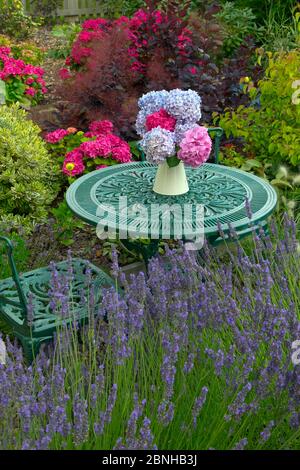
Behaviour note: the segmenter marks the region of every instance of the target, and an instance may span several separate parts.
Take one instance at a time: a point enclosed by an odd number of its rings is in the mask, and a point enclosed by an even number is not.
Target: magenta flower
[[[68,131],[63,129],[59,129],[47,134],[45,137],[46,142],[53,144],[57,143],[63,139],[67,134],[68,136]]]
[[[113,130],[113,125],[111,121],[107,120],[104,120],[100,121],[95,121],[90,124],[89,129],[90,130],[92,135],[94,136],[99,135],[105,135],[110,134]]]
[[[30,87],[25,90],[25,94],[34,97],[37,92],[37,90],[35,88],[31,87]]]
[[[123,142],[120,144],[112,149],[112,156],[113,158],[121,163],[126,163],[131,161],[131,153],[129,145],[125,142]]]
[[[86,157],[92,158],[103,157],[108,157],[110,154],[112,149],[110,141],[106,136],[102,136],[104,137],[101,137],[96,140],[85,142],[82,143],[79,148],[83,153]]]
[[[212,146],[212,142],[210,137],[206,128],[201,126],[196,125],[196,126],[186,132],[185,132],[183,140],[179,143],[180,149],[178,153],[178,157],[185,163],[193,167],[199,166],[208,160],[211,150]]]
[[[83,42],[88,42],[92,40],[93,36],[92,32],[84,30],[79,34],[78,39]]]
[[[69,176],[75,176],[83,173],[85,169],[85,167],[82,158],[82,153],[79,149],[75,149],[67,154],[65,159],[64,162],[62,172]]]
[[[71,77],[71,74],[67,68],[61,68],[59,71],[59,75],[61,79],[65,80]]]
[[[96,30],[102,27],[104,27],[108,25],[108,21],[102,18],[98,18],[96,19],[89,19],[83,22],[82,26],[84,30],[90,29],[92,30]]]
[[[160,127],[169,131],[173,132],[175,128],[176,124],[176,119],[169,114],[168,113],[168,112],[163,109],[162,109],[157,112],[154,113],[147,116],[146,121],[146,127],[148,131],[152,130],[153,128]]]

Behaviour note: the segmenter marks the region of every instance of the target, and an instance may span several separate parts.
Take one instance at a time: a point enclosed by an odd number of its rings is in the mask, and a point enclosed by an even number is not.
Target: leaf
[[[284,188],[287,189],[285,188],[293,189],[292,185],[286,181],[277,179],[275,179],[271,181],[271,184],[280,188],[280,187],[284,189]]]
[[[167,160],[168,165],[170,168],[173,167],[177,166],[180,162],[180,160],[176,157],[178,156],[171,156],[173,157],[169,157],[165,160]]]
[[[261,162],[258,161],[254,159],[249,159],[242,165],[241,169],[245,171],[249,171],[254,168],[261,168],[262,166]]]
[[[5,104],[6,100],[6,85],[4,81],[2,80],[0,80],[0,105],[1,105]]]

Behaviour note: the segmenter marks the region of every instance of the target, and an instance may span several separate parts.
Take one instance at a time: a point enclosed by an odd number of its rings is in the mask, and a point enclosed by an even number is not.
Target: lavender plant
[[[181,247],[151,261],[147,278],[141,273],[126,280],[119,270],[115,258],[113,268],[117,287],[122,285],[124,289],[106,289],[100,308],[96,303],[97,292],[87,274],[87,286],[80,299],[90,314],[90,324],[79,330],[75,317],[73,327],[58,331],[54,346],[43,350],[30,367],[25,364],[19,347],[6,339],[7,355],[5,365],[0,364],[0,448],[5,449],[241,449],[299,449],[300,389],[300,368],[291,362],[291,343],[300,337],[299,307],[300,303],[300,264],[294,223],[286,218],[284,239],[279,240],[276,224],[271,225],[271,235],[253,232],[253,242],[245,249],[239,244],[220,253],[205,246],[200,261],[193,252],[187,252]],[[57,310],[60,304],[65,316],[65,302],[56,302],[60,295],[65,300],[67,279],[60,280],[53,269],[56,295],[54,300]],[[72,272],[68,280],[72,284]]]

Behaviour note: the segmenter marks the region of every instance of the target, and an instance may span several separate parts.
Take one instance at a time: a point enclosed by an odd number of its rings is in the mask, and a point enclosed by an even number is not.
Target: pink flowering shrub
[[[58,129],[45,135],[45,140],[50,151],[62,165],[62,172],[70,178],[78,176],[91,171],[119,163],[126,163],[131,161],[131,153],[129,145],[123,140],[113,133],[113,126],[111,122],[107,120],[95,121],[89,125],[89,130],[85,133],[72,127],[67,129]]]
[[[189,88],[189,81],[198,79],[208,73],[205,65],[208,59],[202,58],[200,65],[201,48],[196,34],[189,27],[180,11],[169,8],[170,2],[165,12],[157,10],[157,1],[152,0],[144,10],[138,10],[132,18],[122,17],[117,20],[94,19],[85,21],[65,65],[59,74],[63,81],[59,92],[72,106],[72,112],[65,122],[70,123],[77,119],[80,126],[84,127],[92,119],[110,119],[120,131],[121,135],[133,141],[136,137],[134,123],[137,110],[137,98],[150,90],[181,88],[185,89]],[[153,116],[153,119],[163,118],[166,126],[166,115]],[[170,120],[168,126],[174,126]]]
[[[210,137],[206,128],[201,126],[196,125],[196,126],[189,130],[185,132],[184,137],[179,144],[180,149],[178,153],[178,158],[188,165],[196,167],[204,163],[208,160],[211,150],[212,146],[212,142]]]
[[[172,55],[176,58],[186,63],[190,62],[193,52],[191,46],[193,43],[193,32],[186,26],[184,21],[178,17],[176,23],[168,14],[154,8],[157,2],[153,2],[154,6],[147,9],[140,9],[130,18],[123,16],[115,20],[108,20],[101,18],[86,20],[82,25],[82,30],[77,37],[73,45],[70,56],[67,57],[65,66],[60,73],[61,78],[66,79],[70,78],[72,71],[77,71],[87,65],[87,59],[93,56],[93,50],[95,42],[100,42],[117,27],[125,29],[128,41],[126,46],[128,55],[131,61],[131,70],[145,76],[147,73],[147,66],[153,55],[153,47],[159,47],[167,45],[168,53],[173,49]],[[195,73],[196,69],[191,67],[191,73]]]
[[[247,50],[238,51],[238,56],[221,63],[218,56],[222,43],[219,28],[214,19],[215,8],[211,7],[198,18],[186,15],[190,0],[179,5],[179,0],[172,0],[162,3],[157,0],[147,0],[144,9],[140,9],[131,17],[122,17],[116,20],[108,20],[100,18],[85,21],[80,32],[75,41],[71,52],[60,72],[61,82],[58,93],[65,98],[60,127],[67,126],[75,121],[79,127],[83,128],[92,120],[110,119],[126,140],[133,140],[137,138],[134,127],[135,117],[138,111],[136,102],[140,96],[152,90],[191,89],[198,92],[203,101],[202,113],[204,122],[211,123],[213,112],[220,112],[228,106],[237,106],[246,99],[240,87],[240,77],[251,75],[252,65],[251,57],[255,49],[247,42]],[[171,126],[164,121],[164,125]]]
[[[14,58],[9,47],[0,47],[0,80],[4,81],[6,90],[6,101],[8,105],[18,101],[22,104],[28,105],[37,104],[38,102],[47,91],[46,84],[43,78],[44,74],[44,70],[40,67],[25,63],[23,60]]]

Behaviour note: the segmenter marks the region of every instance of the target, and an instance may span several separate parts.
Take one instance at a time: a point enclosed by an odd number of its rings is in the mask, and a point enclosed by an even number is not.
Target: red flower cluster
[[[14,90],[17,88],[22,95],[26,95],[30,100],[38,101],[39,97],[47,92],[46,84],[43,78],[44,70],[40,67],[27,64],[22,60],[14,58],[11,53],[11,49],[8,47],[0,47],[0,80],[2,80],[8,84],[8,96],[11,101],[14,101]],[[16,87],[16,82],[19,82],[20,86]],[[20,99],[20,96],[16,96],[15,100]]]
[[[119,137],[113,134],[113,124],[109,120],[95,121],[90,124],[89,131],[84,134],[79,132],[75,128],[63,129],[59,129],[46,135],[45,139],[47,143],[51,145],[51,149],[55,150],[56,144],[61,145],[65,139],[69,139],[65,146],[73,149],[65,154],[62,171],[69,176],[74,176],[79,175],[85,172],[86,168],[85,164],[87,159],[93,159],[95,162],[95,169],[100,169],[115,162],[122,163],[126,163],[131,161],[131,153],[129,145]],[[99,163],[98,159],[104,159],[107,164]],[[72,148],[72,140],[77,143]],[[78,146],[78,138],[81,143]]]
[[[136,72],[142,75],[145,73],[146,67],[144,60],[148,53],[149,43],[142,30],[147,29],[147,36],[153,39],[158,32],[160,26],[165,24],[167,27],[169,19],[167,15],[158,10],[152,10],[148,11],[140,9],[130,18],[123,16],[115,21],[109,21],[102,18],[86,20],[82,25],[82,30],[75,41],[70,55],[66,60],[66,65],[71,69],[63,68],[60,72],[61,79],[67,79],[71,77],[70,70],[75,70],[84,65],[87,58],[91,56],[92,52],[92,42],[96,40],[100,40],[116,26],[125,26],[129,41],[128,54],[132,61],[131,69]],[[179,18],[178,20],[180,33],[177,38],[177,44],[173,44],[178,50],[179,55],[183,57],[188,57],[189,53],[189,47],[192,43],[192,31],[185,27]],[[195,69],[190,73],[194,73]]]
[[[176,119],[170,115],[169,116],[168,112],[163,109],[159,110],[159,111],[154,113],[147,116],[146,121],[146,125],[147,131],[149,131],[153,129],[153,128],[160,127],[169,131],[173,132],[175,129],[176,123]]]

